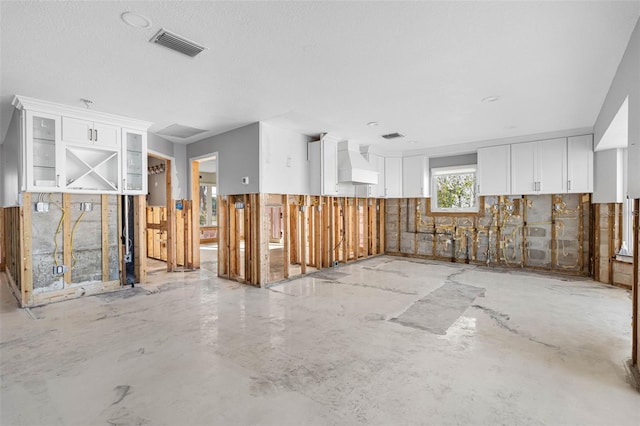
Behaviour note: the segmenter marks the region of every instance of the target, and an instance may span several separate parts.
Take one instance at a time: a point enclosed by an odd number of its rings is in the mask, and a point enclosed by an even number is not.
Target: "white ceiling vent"
[[[400,138],[404,137],[404,135],[400,133],[396,132],[392,133],[390,133],[388,134],[382,135],[383,138],[389,140],[393,139]]]
[[[194,57],[207,48],[183,37],[162,28],[151,38],[150,42],[161,45],[191,57]]]
[[[186,126],[178,124],[174,124],[155,132],[160,135],[168,136],[185,139],[202,133],[208,130],[199,129]]]

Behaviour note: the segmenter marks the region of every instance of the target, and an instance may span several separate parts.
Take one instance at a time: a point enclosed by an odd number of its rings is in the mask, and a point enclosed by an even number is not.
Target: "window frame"
[[[431,169],[431,199],[429,204],[430,208],[430,212],[440,214],[477,214],[480,212],[481,198],[477,192],[477,175],[478,169],[477,164],[466,164],[456,166],[440,167]],[[437,177],[445,175],[467,174],[472,172],[474,176],[473,192],[475,199],[475,203],[474,207],[460,208],[462,207],[446,208],[438,207],[438,186]]]

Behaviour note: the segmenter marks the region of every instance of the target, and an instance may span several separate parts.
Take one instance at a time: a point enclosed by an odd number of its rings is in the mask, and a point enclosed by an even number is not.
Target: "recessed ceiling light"
[[[150,19],[140,14],[133,12],[125,12],[121,14],[121,19],[127,24],[133,27],[142,29],[146,29],[151,28],[152,24]]]
[[[371,121],[373,122],[369,122],[368,121],[367,126],[374,127],[379,125],[379,123],[375,121]]]
[[[485,102],[495,102],[499,100],[501,98],[498,96],[489,96],[484,98],[480,101]]]

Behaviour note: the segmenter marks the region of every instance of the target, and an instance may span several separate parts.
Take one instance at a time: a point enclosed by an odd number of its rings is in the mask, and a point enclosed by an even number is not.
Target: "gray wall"
[[[260,174],[260,124],[258,122],[187,145],[186,159],[187,165],[193,159],[218,153],[218,180],[217,189],[219,195],[260,193],[260,184],[259,180]],[[249,176],[249,185],[243,185],[241,179],[245,176]]]
[[[172,158],[172,195],[173,199],[184,199],[188,198],[188,177],[190,168],[186,160],[186,145],[173,143],[164,139],[153,133],[148,133],[147,137],[148,149],[164,156]]]
[[[158,174],[148,174],[148,192],[147,205],[152,206],[166,206],[166,172]],[[165,160],[152,157],[148,158],[148,166],[153,166],[163,164],[165,164]]]
[[[597,147],[604,134],[627,96],[629,97],[628,110],[629,123],[628,132],[628,179],[628,189],[630,198],[640,198],[640,167],[633,166],[640,164],[640,19],[632,34],[628,45],[609,90],[594,126],[594,135],[595,147]]]
[[[468,154],[454,155],[450,156],[440,157],[429,157],[429,165],[430,169],[436,168],[457,166],[477,164],[477,153],[470,153]]]

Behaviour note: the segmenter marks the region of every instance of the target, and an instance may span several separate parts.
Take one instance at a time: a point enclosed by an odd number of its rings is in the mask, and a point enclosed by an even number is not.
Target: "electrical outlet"
[[[68,271],[68,267],[65,265],[56,265],[58,266],[53,266],[53,275],[62,275]]]
[[[132,259],[131,253],[126,253],[124,257],[125,264],[126,263],[131,263]]]
[[[90,202],[83,202],[81,203],[80,204],[80,210],[83,211],[88,212],[92,211],[93,207],[92,203]]]
[[[336,268],[339,266],[339,261],[334,261],[333,263],[333,267]]]
[[[36,211],[39,212],[45,212],[45,213],[49,211],[49,203],[47,202],[37,202],[36,205]]]

